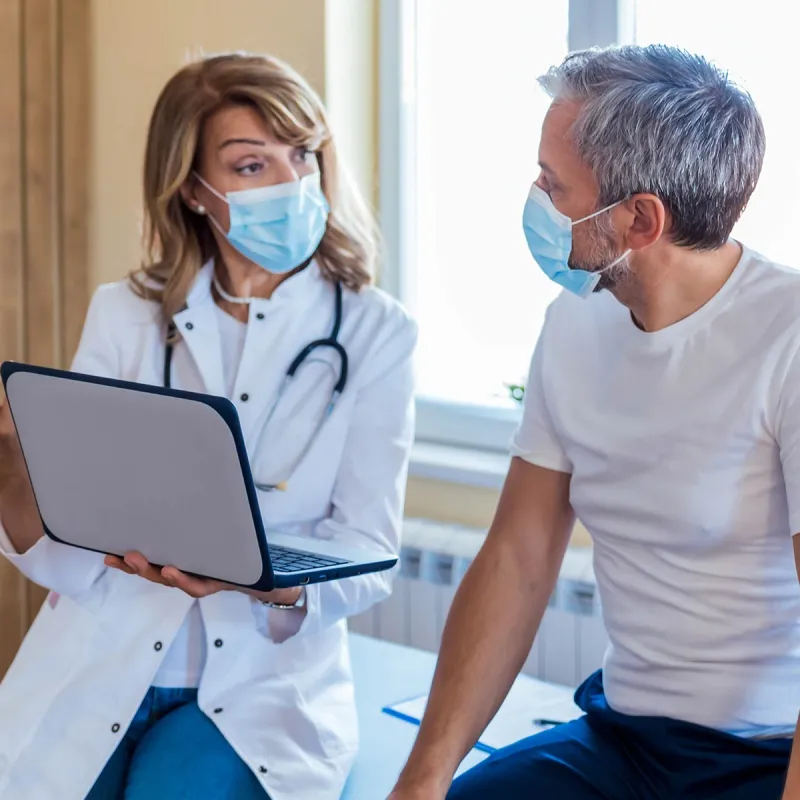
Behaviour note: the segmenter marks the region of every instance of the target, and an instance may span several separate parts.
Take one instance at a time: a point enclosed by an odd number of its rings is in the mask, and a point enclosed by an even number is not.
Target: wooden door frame
[[[65,367],[78,345],[91,287],[88,230],[90,171],[91,91],[90,0],[0,0],[0,117],[3,121],[0,138],[0,360],[12,359]],[[46,593],[22,578],[9,563],[0,558],[0,675],[4,673]]]

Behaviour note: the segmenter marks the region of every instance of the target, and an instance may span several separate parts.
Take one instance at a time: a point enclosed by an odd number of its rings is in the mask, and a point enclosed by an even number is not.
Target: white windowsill
[[[417,441],[413,446],[409,471],[409,475],[413,477],[497,490],[501,489],[510,463],[510,455],[490,451]]]

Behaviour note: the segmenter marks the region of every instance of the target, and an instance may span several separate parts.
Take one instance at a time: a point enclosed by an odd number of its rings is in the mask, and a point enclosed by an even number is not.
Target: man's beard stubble
[[[592,227],[587,236],[588,244],[588,252],[579,258],[571,254],[567,265],[572,269],[578,269],[590,272],[596,272],[602,270],[615,260],[620,254],[614,239],[615,232],[607,217],[600,216],[585,222]],[[630,279],[631,273],[629,258],[625,257],[617,264],[602,273],[598,282],[593,291],[597,292],[618,288]]]

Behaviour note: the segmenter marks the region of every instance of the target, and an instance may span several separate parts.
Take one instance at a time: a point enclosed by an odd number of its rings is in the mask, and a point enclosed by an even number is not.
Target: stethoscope
[[[285,489],[287,480],[305,457],[318,435],[325,421],[331,414],[347,383],[349,361],[347,353],[338,339],[342,320],[342,288],[340,282],[335,282],[334,287],[335,302],[333,326],[328,337],[315,340],[306,345],[297,355],[289,366],[266,418],[254,447],[254,452],[258,452],[265,430],[269,425],[282,396],[300,368],[316,350],[329,349],[338,354],[339,362],[338,378],[332,389],[328,404],[307,443],[288,471],[287,478],[279,483],[263,483],[255,480],[255,487],[262,491],[272,491],[278,489]],[[177,327],[170,321],[165,348],[163,374],[163,384],[165,388],[172,388],[172,364],[174,349],[173,339]]]

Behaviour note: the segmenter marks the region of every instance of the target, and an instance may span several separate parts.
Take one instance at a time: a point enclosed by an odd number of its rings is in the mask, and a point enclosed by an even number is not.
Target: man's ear
[[[652,194],[637,194],[625,201],[624,205],[630,216],[625,235],[626,241],[625,246],[633,251],[645,249],[660,239],[667,224],[667,211],[661,199]]]

